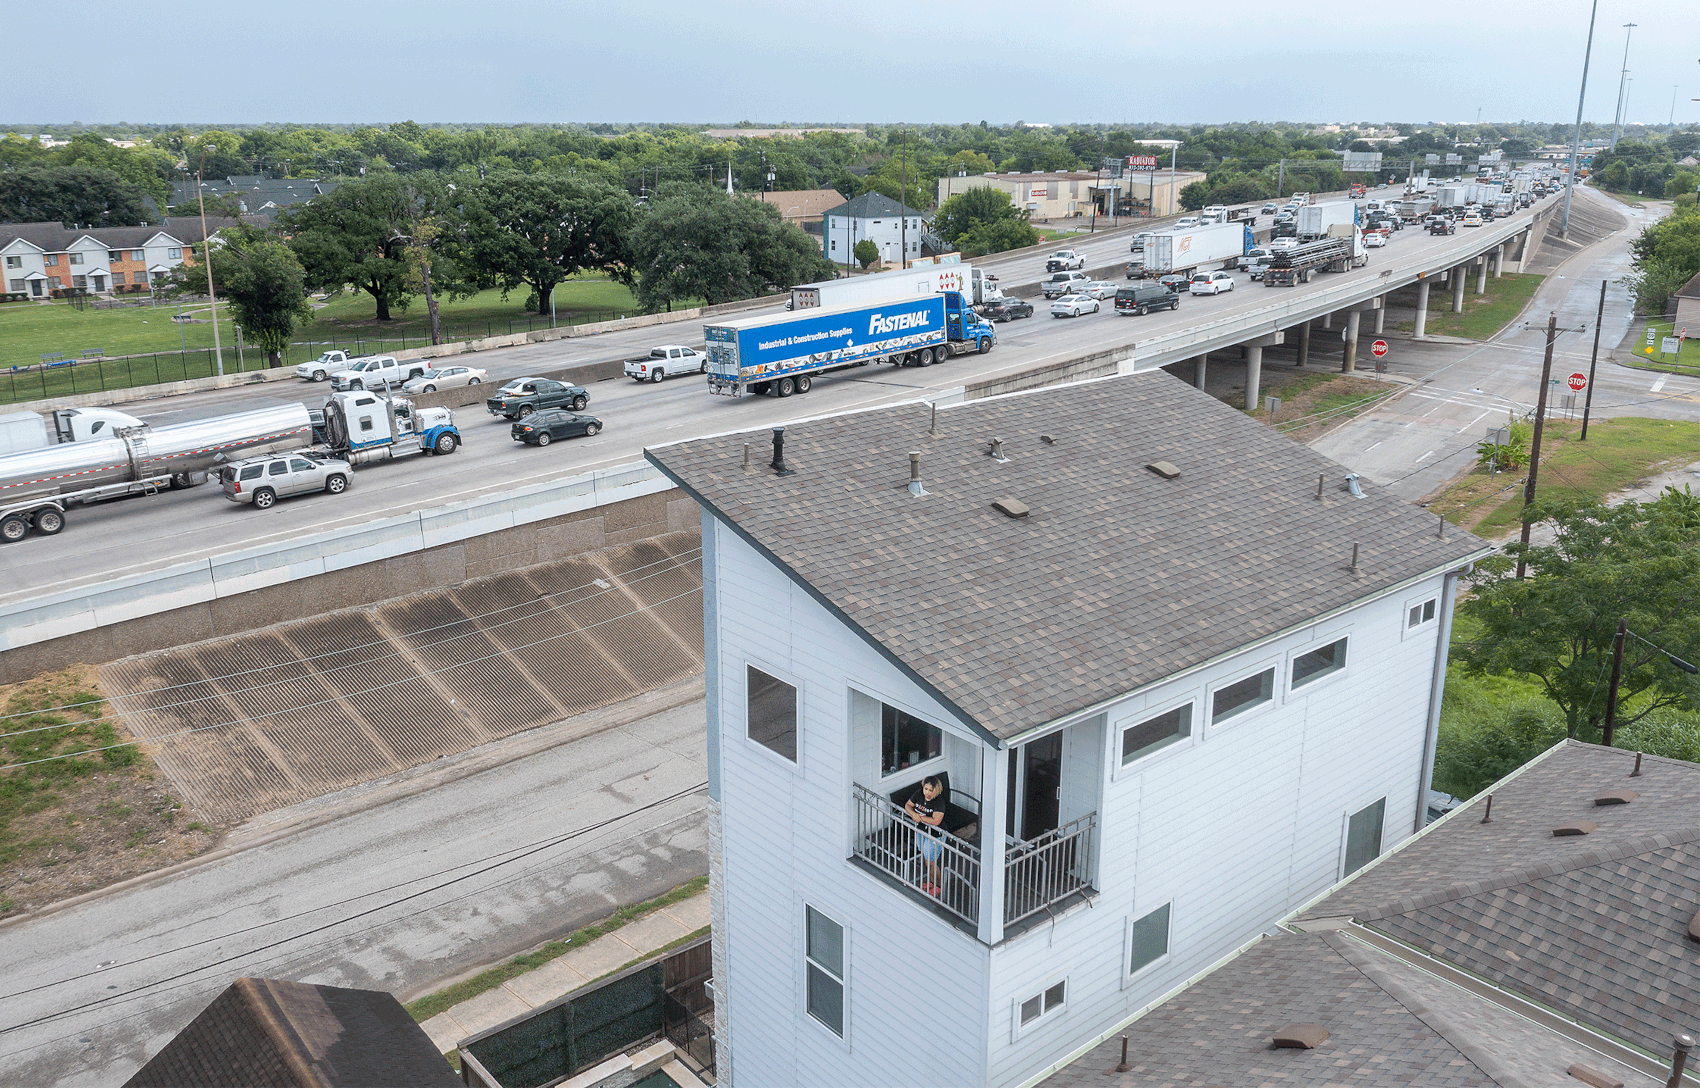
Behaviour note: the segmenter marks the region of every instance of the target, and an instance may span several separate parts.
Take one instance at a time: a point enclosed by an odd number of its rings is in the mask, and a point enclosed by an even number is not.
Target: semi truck
[[[33,532],[51,536],[64,530],[67,508],[133,495],[146,495],[202,483],[224,463],[281,452],[334,456],[358,465],[419,452],[452,453],[461,441],[448,408],[415,408],[410,402],[372,392],[334,393],[320,410],[294,403],[160,427],[108,410],[74,409],[66,412],[100,412],[104,418],[88,418],[82,434],[74,427],[58,434],[66,440],[0,457],[0,542],[17,542]]]
[[[802,312],[744,318],[703,327],[709,362],[708,387],[713,394],[737,397],[747,393],[784,397],[809,391],[815,378],[827,372],[879,362],[925,366],[968,351],[988,352],[996,341],[993,326],[979,317],[962,291],[947,291],[920,297],[888,297],[882,301],[840,308],[809,308]]]
[[[141,425],[141,421],[125,413],[103,408],[73,408],[57,410],[47,417],[29,410],[0,414],[0,456],[36,449],[65,442],[111,436],[113,427]]]
[[[1436,207],[1436,202],[1433,197],[1421,196],[1408,198],[1400,202],[1397,206],[1397,214],[1402,221],[1409,223],[1421,223],[1426,216],[1433,213]]]
[[[1299,208],[1295,223],[1296,235],[1302,243],[1329,235],[1333,226],[1358,226],[1360,219],[1358,206],[1352,201],[1334,201]]]
[[[935,294],[948,291],[961,292],[977,305],[1001,296],[997,277],[965,263],[931,265],[857,277],[850,277],[792,287],[787,308],[792,311],[814,308],[836,308],[893,298]]]
[[[1133,278],[1156,277],[1171,274],[1190,275],[1200,267],[1215,270],[1237,265],[1239,258],[1254,245],[1252,228],[1242,221],[1219,224],[1208,224],[1182,230],[1159,232],[1146,239],[1142,263]]]
[[[1367,254],[1363,247],[1361,236],[1351,224],[1331,228],[1331,233],[1319,239],[1275,251],[1261,281],[1266,287],[1291,286],[1309,282],[1312,273],[1326,271],[1342,272],[1367,264]]]

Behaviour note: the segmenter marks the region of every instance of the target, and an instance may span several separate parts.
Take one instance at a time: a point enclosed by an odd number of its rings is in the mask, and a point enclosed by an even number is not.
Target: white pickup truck
[[[1071,249],[1065,249],[1054,253],[1047,258],[1045,267],[1047,272],[1054,272],[1083,269],[1085,264],[1085,258]]]
[[[425,372],[430,367],[426,361],[398,361],[394,356],[370,356],[355,360],[344,369],[334,372],[331,376],[332,388],[338,391],[361,390],[377,390],[386,387],[399,388],[404,382]]]
[[[640,382],[661,382],[666,376],[690,373],[706,374],[708,369],[708,356],[691,347],[676,344],[654,347],[648,356],[625,360],[623,370],[626,375]]]
[[[326,350],[315,360],[296,365],[295,372],[299,378],[317,382],[327,380],[333,373],[346,368],[353,358],[347,352],[340,350]]]

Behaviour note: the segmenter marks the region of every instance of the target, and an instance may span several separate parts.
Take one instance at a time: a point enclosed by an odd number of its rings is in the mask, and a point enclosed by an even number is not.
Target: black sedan
[[[981,309],[981,316],[997,322],[1031,317],[1035,311],[1033,305],[1025,299],[1013,297],[1006,297],[989,301]]]
[[[510,434],[515,441],[546,447],[554,439],[596,435],[601,429],[600,420],[595,416],[558,409],[551,409],[536,412],[522,420],[513,423]]]
[[[1189,289],[1191,278],[1184,274],[1169,274],[1159,278],[1158,283],[1176,294],[1186,293]]]

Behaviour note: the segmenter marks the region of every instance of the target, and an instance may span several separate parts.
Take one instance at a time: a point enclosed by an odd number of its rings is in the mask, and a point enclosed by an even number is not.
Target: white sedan
[[[1098,299],[1082,294],[1062,296],[1053,303],[1051,309],[1052,316],[1058,318],[1066,316],[1077,317],[1089,312],[1095,313],[1100,311],[1100,303]]]
[[[1096,299],[1113,298],[1121,285],[1114,281],[1090,281],[1079,288],[1077,293],[1086,295]]]
[[[404,383],[401,389],[408,393],[427,393],[442,389],[461,387],[481,384],[488,377],[487,370],[466,366],[450,366],[428,370]]]
[[[1387,243],[1387,236],[1384,232],[1378,231],[1366,231],[1363,235],[1363,245],[1367,248],[1375,248],[1384,247]]]
[[[1234,289],[1235,281],[1229,273],[1222,271],[1200,272],[1193,275],[1189,285],[1189,293],[1193,295],[1213,295]]]

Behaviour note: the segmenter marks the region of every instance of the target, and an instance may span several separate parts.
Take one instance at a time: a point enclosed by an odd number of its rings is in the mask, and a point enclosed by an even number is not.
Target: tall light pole
[[[1591,43],[1594,30],[1598,0],[1593,0],[1583,68],[1576,120],[1571,148],[1559,234],[1561,238],[1567,238],[1573,188],[1576,180],[1579,144],[1588,67],[1591,54]]]
[[[224,374],[223,367],[211,256],[210,236],[208,235],[204,205],[204,168],[205,158],[208,151],[216,151],[216,145],[207,144],[203,146],[203,151],[197,171],[197,186],[200,217],[203,239],[203,257],[206,271],[215,345],[215,358],[217,373],[220,377]]]
[[[1632,30],[1637,24],[1631,23],[1622,24],[1626,30],[1626,41],[1624,55],[1624,63],[1620,78],[1620,88],[1617,108],[1614,118],[1614,127],[1610,147],[1614,150],[1618,143],[1624,108],[1624,102],[1627,78],[1627,58]]]

